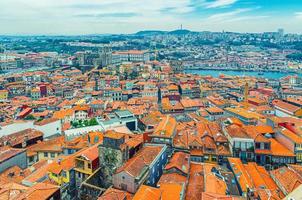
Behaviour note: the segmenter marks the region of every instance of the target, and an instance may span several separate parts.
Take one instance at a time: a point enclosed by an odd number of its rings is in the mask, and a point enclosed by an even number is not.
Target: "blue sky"
[[[260,32],[269,31],[274,31],[280,28],[284,28],[286,32],[298,33],[302,33],[302,0],[0,0],[0,34],[83,34],[106,33],[132,33],[141,30],[173,30],[179,28],[182,23],[184,28],[199,31],[207,30],[214,31]]]

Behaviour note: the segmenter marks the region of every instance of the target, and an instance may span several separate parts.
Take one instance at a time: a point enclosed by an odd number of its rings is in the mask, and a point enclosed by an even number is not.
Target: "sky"
[[[275,31],[279,28],[284,28],[285,32],[290,33],[302,33],[302,0],[0,0],[0,34],[9,35],[26,35],[30,34],[39,35],[43,34],[50,35],[70,35],[93,34],[107,34],[111,33],[118,34],[123,34],[134,33],[141,30],[172,30],[179,29],[182,23],[183,28],[198,31],[222,31],[247,32],[258,32]]]

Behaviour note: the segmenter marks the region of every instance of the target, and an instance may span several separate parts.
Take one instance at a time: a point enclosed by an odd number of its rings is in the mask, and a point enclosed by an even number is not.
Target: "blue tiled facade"
[[[167,151],[167,146],[165,145],[160,145],[164,147],[163,148],[161,152],[153,162],[150,166],[149,176],[148,177],[146,181],[146,184],[155,187],[158,181],[163,173],[163,170],[168,160]]]

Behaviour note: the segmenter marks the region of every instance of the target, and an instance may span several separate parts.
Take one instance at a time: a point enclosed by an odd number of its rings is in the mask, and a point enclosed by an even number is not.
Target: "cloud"
[[[166,7],[160,10],[161,13],[164,14],[184,14],[189,13],[194,11],[194,7],[189,5],[188,6],[180,7]]]
[[[237,2],[239,0],[215,0],[215,1],[207,3],[206,4],[206,8],[217,8],[229,6]]]
[[[302,19],[302,12],[298,12],[294,13],[295,17],[298,19]]]
[[[75,17],[84,18],[123,18],[134,17],[139,16],[139,14],[132,12],[126,12],[124,13],[120,12],[122,13],[107,13],[91,14],[78,14],[74,15]]]
[[[85,34],[88,33],[130,33],[145,29],[160,29],[169,30],[177,28],[180,24],[184,24],[186,28],[198,31],[205,30],[213,30],[215,31],[224,29],[233,30],[239,30],[240,26],[245,32],[247,29],[264,30],[281,26],[293,30],[300,30],[296,24],[301,23],[302,16],[302,12],[297,12],[287,17],[287,12],[289,8],[283,5],[289,5],[287,1],[297,1],[295,0],[288,0],[284,3],[280,1],[280,5],[274,3],[274,9],[262,0],[173,0],[68,0],[0,0],[0,28],[0,33],[47,33]],[[271,15],[271,18],[263,20],[255,20],[269,17],[266,15]],[[256,6],[263,6],[258,11]],[[246,20],[249,26],[242,22]],[[298,9],[295,6],[293,10]]]
[[[207,20],[214,21],[220,21],[232,18],[238,15],[239,14],[253,10],[252,8],[243,8],[241,9],[237,9],[232,11],[226,12],[215,14],[212,15],[207,18]]]
[[[261,15],[257,16],[244,16],[234,17],[230,19],[225,20],[225,22],[230,22],[243,21],[256,20],[269,18],[271,16],[265,15]]]
[[[107,0],[95,2],[91,1],[87,2],[88,1],[84,2],[77,0],[76,0],[72,2],[74,3],[64,4],[58,4],[57,8],[60,9],[65,9],[78,10],[76,11],[83,10],[104,10],[108,8],[117,8],[118,6],[122,6],[123,8],[126,4],[127,6],[127,2],[120,0],[119,0],[105,1]]]

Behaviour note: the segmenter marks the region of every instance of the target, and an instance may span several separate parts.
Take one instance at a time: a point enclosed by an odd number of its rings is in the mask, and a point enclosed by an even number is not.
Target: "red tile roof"
[[[276,140],[277,139],[271,138],[269,140],[271,144],[271,154],[275,156],[282,156],[295,157],[295,156],[294,152],[293,152],[288,149],[283,145]]]
[[[279,108],[290,112],[293,113],[300,109],[302,109],[298,106],[296,106],[294,105],[281,100],[273,100],[272,104],[277,108]]]
[[[22,131],[21,131],[8,135],[4,136],[0,138],[0,146],[5,146],[6,144],[12,146],[18,145],[23,143],[24,141],[29,140],[36,138],[42,137],[43,136],[43,132],[39,131],[35,129],[26,129]]]
[[[117,189],[110,187],[112,188],[108,188],[98,199],[99,200],[131,200],[133,195],[129,193],[122,190]]]
[[[192,163],[190,165],[190,174],[186,191],[185,199],[188,200],[198,200],[202,199],[202,194],[204,190],[204,179],[203,170],[203,166],[202,164]]]
[[[167,174],[164,174],[161,176],[159,181],[158,182],[158,186],[162,184],[163,183],[171,183],[186,184],[187,180],[187,177],[179,174],[177,173],[171,173]]]
[[[5,184],[10,182],[19,183],[21,184],[22,180],[26,177],[31,173],[29,170],[23,170],[18,166],[14,166],[7,169],[0,174],[0,185]]]
[[[287,194],[291,192],[300,185],[302,184],[302,174],[300,168],[301,170],[301,166],[296,167],[295,165],[291,166],[290,164],[287,168],[286,166],[270,171],[270,173],[272,177],[278,185],[282,187],[281,189]]]
[[[186,153],[182,152],[176,152],[172,157],[167,165],[166,165],[165,169],[168,170],[174,168],[175,168],[184,173],[184,174],[188,174],[189,172],[189,165],[190,155]]]
[[[230,196],[218,194],[207,192],[203,192],[202,195],[201,199],[204,200],[243,200],[246,198],[235,196],[237,197],[231,196]]]
[[[21,149],[9,148],[0,148],[0,163],[1,163],[23,152],[25,152],[25,149]]]
[[[270,176],[263,166],[258,166],[256,163],[252,162],[244,165],[245,169],[249,175],[254,185],[255,189],[255,193],[259,195],[261,200],[262,199],[269,199],[269,197],[273,198],[274,199],[280,199],[284,198],[284,195],[280,190],[274,181]]]
[[[172,138],[177,125],[177,121],[172,116],[168,115],[166,117],[162,119],[162,120],[157,127],[154,132],[151,136],[162,137],[168,138]]]
[[[133,176],[133,177],[137,177],[140,174],[144,167],[146,167],[151,164],[151,163],[156,157],[159,154],[163,147],[161,146],[145,146],[132,158],[126,162],[123,166],[118,169],[117,169],[116,173],[120,173],[120,172],[124,171]]]
[[[24,193],[17,198],[15,199],[18,200],[24,200],[22,199],[31,200],[38,200],[36,199],[46,200],[53,196],[55,194],[53,193],[59,192],[60,188],[57,186],[51,184],[41,183],[37,183],[37,184],[31,187]]]
[[[87,159],[91,161],[93,161],[97,159],[98,159],[98,144],[94,144],[96,145],[89,147],[83,151],[80,155],[81,156],[86,158]]]
[[[142,185],[135,194],[132,200],[161,200],[161,197],[162,193],[160,189],[144,185]]]

